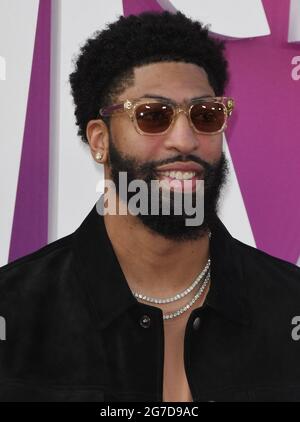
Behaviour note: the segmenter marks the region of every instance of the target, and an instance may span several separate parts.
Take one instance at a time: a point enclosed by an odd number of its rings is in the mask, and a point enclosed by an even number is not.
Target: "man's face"
[[[162,166],[172,164],[175,168],[178,163],[196,164],[203,171],[198,177],[204,180],[205,192],[204,213],[204,222],[199,226],[186,226],[185,222],[188,215],[138,215],[144,225],[154,232],[167,238],[175,240],[190,240],[200,238],[210,224],[216,213],[220,190],[225,181],[228,168],[226,160],[222,151],[222,134],[212,135],[199,134],[194,131],[184,113],[179,113],[173,126],[167,134],[150,136],[138,134],[126,112],[111,118],[110,130],[109,159],[109,173],[118,190],[119,171],[127,172],[128,183],[135,179],[144,180],[150,188],[150,181],[164,177],[158,170]],[[161,62],[143,66],[135,69],[134,85],[123,91],[116,102],[148,96],[158,96],[170,99],[178,103],[182,103],[196,97],[207,96],[216,96],[208,81],[206,73],[203,69],[193,64],[180,62]]]

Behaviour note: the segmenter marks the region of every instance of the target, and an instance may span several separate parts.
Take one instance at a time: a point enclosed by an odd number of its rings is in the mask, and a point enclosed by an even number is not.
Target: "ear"
[[[103,120],[98,119],[96,120],[90,120],[87,125],[86,131],[86,135],[88,140],[91,152],[94,159],[97,163],[101,162],[102,163],[106,163],[108,159],[109,137],[109,131],[107,126]],[[96,155],[100,155],[101,153],[102,159],[96,158]]]

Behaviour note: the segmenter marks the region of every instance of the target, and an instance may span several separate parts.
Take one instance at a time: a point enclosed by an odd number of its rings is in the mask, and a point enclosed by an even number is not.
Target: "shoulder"
[[[299,315],[300,291],[300,268],[293,264],[282,259],[273,256],[265,252],[245,244],[235,239],[234,240],[234,250],[238,258],[236,261],[243,280],[240,287],[242,294],[252,310],[254,317],[262,327],[269,324],[269,328],[264,331],[272,333],[274,328],[282,326],[283,333],[287,333],[292,320],[295,315]]]
[[[256,275],[258,277],[265,277],[266,281],[269,279],[276,280],[289,280],[296,283],[300,288],[300,268],[294,264],[287,261],[271,255],[261,250],[246,244],[234,238],[233,237],[234,250],[237,254],[243,268],[244,273],[252,276]]]
[[[73,271],[74,256],[72,245],[72,235],[69,235],[47,245],[32,253],[18,259],[0,268],[0,313],[6,312],[10,313],[19,309],[27,309],[31,306],[34,308],[36,304],[40,304],[45,301],[45,298],[51,294],[52,299],[54,298],[53,293],[62,289],[62,286],[69,282],[70,276]]]
[[[39,270],[41,275],[43,271],[55,270],[56,268],[55,264],[62,264],[72,253],[72,234],[55,241],[41,248],[34,252],[17,259],[1,267],[0,268],[0,289],[4,287],[7,280],[21,275],[23,280],[28,276],[32,279],[33,271],[37,275],[37,270]]]
[[[89,300],[84,284],[80,282],[77,273],[77,262],[73,245],[75,235],[71,234],[0,268],[0,315],[2,319],[2,338],[0,350],[0,379],[5,380],[0,387],[0,400],[3,395],[10,394],[14,396],[24,394],[26,388],[31,395],[37,396],[38,392],[30,393],[30,385],[22,387],[23,382],[30,382],[30,379],[43,383],[52,379],[59,383],[66,373],[72,370],[67,362],[73,362],[76,367],[80,366],[81,355],[78,351],[82,346],[82,338],[85,338],[86,347],[92,347],[95,340],[93,336],[86,335],[87,329],[92,334],[91,317],[89,309]],[[20,387],[14,384],[10,387],[10,382],[21,380]]]

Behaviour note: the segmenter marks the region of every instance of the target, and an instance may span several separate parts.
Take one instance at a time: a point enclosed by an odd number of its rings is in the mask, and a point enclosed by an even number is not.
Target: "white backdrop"
[[[0,265],[7,263],[17,185],[22,145],[30,78],[37,18],[39,0],[33,0],[21,1],[17,0],[0,0],[0,54],[6,61],[6,80],[0,80],[0,196],[1,200],[0,225]]]

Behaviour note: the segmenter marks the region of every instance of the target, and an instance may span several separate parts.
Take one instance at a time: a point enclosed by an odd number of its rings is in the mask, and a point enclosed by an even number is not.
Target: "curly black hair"
[[[134,68],[147,64],[164,61],[177,61],[196,64],[205,69],[209,82],[217,96],[223,95],[225,87],[228,81],[228,65],[223,53],[225,46],[224,42],[210,37],[207,26],[203,26],[200,22],[192,20],[180,12],[172,13],[166,11],[161,13],[153,12],[145,12],[139,15],[122,16],[116,21],[108,25],[104,30],[96,32],[92,38],[88,39],[84,46],[80,49],[80,53],[76,60],[74,72],[70,74],[71,91],[75,105],[76,124],[79,126],[78,135],[87,143],[86,130],[88,121],[98,117],[99,108],[112,104],[114,100],[121,92],[134,83]]]

